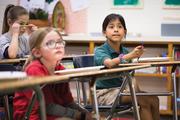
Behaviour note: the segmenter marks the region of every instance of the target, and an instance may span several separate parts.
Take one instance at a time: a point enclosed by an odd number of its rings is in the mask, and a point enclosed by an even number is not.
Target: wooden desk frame
[[[121,66],[132,66],[136,65],[134,66],[138,65],[149,64],[152,66],[150,67],[163,66],[172,66],[171,75],[172,79],[173,77],[172,82],[172,92],[164,92],[148,93],[135,93],[136,96],[140,95],[141,96],[150,95],[165,96],[171,96],[169,95],[173,96],[173,103],[174,101],[173,108],[173,116],[174,120],[178,120],[177,107],[177,98],[176,83],[176,77],[175,70],[178,65],[180,65],[180,61],[171,61],[167,62],[159,62],[143,63],[138,63],[122,64],[118,65]],[[110,120],[113,114],[113,112],[115,108],[115,107],[117,104],[117,102],[115,102],[112,107],[111,112],[110,110],[111,114],[108,116],[107,120]],[[122,94],[121,95],[129,95],[127,94],[125,93],[123,94],[122,91],[118,92]],[[136,119],[136,120],[140,120],[140,117],[136,116],[135,115]],[[137,111],[137,107],[135,104],[135,108]],[[129,81],[131,80],[129,77]],[[130,86],[131,86],[130,82],[129,85]],[[133,95],[131,94],[133,93],[129,94],[130,95]]]
[[[65,82],[74,81],[75,78],[84,77],[90,77],[94,80],[105,75],[115,73],[124,72],[124,73],[128,78],[128,83],[130,87],[130,91],[133,99],[133,105],[135,109],[134,110],[135,114],[135,118],[136,120],[140,120],[139,112],[137,107],[137,103],[136,96],[139,93],[135,93],[135,90],[131,82],[131,78],[127,72],[127,71],[132,70],[150,67],[151,66],[160,66],[164,65],[171,66],[176,66],[180,64],[180,61],[173,61],[171,62],[163,62],[145,63],[139,63],[135,65],[129,64],[129,67],[127,67],[128,65],[126,67],[120,68],[107,69],[96,71],[90,72],[86,72],[70,74],[58,76],[53,76],[43,77],[43,79],[38,77],[28,77],[24,79],[8,81],[6,82],[2,82],[0,87],[0,91],[12,91],[21,90],[27,88],[33,88],[33,86],[37,86],[43,84],[53,83],[60,82]],[[176,78],[174,73],[172,73],[173,78],[173,91],[171,95],[174,97],[174,119],[177,120],[177,113],[176,88]],[[42,104],[40,106],[40,112],[41,110],[40,117],[41,119],[46,120],[46,115],[44,109],[45,109],[44,102],[41,102],[43,94],[40,93],[42,92],[37,92],[42,89],[37,88],[33,89],[36,91],[39,97],[38,99],[39,99]],[[111,112],[113,111],[114,107],[117,104],[114,104],[111,110]],[[96,114],[96,118],[99,120],[99,118],[98,114]],[[96,113],[98,113],[98,109],[95,109]],[[95,108],[97,108],[97,104],[95,104]],[[175,67],[173,67],[174,69],[175,71]],[[157,95],[159,95],[158,92]],[[143,95],[141,94],[139,94],[139,95]]]
[[[173,108],[173,114],[174,120],[178,120],[177,109],[177,103],[176,98],[177,100],[176,83],[176,77],[175,72],[176,66],[180,65],[180,61],[171,61],[167,62],[158,62],[140,63],[136,63],[122,64],[118,65],[121,67],[134,66],[145,65],[149,64],[151,67],[162,66],[171,66],[173,67],[171,71],[172,83],[172,92],[164,92],[142,93],[136,93],[132,84],[132,79],[128,72],[123,72],[124,75],[127,76],[127,79],[124,80],[122,84],[122,85],[119,90],[119,94],[118,94],[114,103],[111,108],[109,116],[105,119],[110,120],[111,120],[112,117],[114,113],[114,111],[116,107],[119,100],[119,95],[131,95],[132,97],[132,101],[134,108],[135,118],[136,120],[140,120],[139,110],[138,109],[136,96],[145,96],[149,95],[166,96],[172,96],[173,98],[173,103],[174,101]],[[97,98],[96,93],[96,87],[95,83],[92,87],[93,91],[92,91],[94,99],[95,109],[94,107],[96,114],[96,119],[99,120],[99,114]],[[128,94],[123,92],[124,89],[127,84],[129,85],[130,89],[130,93]],[[93,81],[96,81],[99,77],[98,78],[94,77],[92,77]],[[112,77],[112,74],[111,75]]]
[[[95,78],[109,74],[116,73],[124,71],[127,71],[137,69],[146,68],[150,66],[151,65],[141,65],[139,66],[133,66],[122,68],[105,69],[97,71],[87,72],[77,73],[64,75],[58,76],[51,76],[43,77],[43,79],[40,77],[28,77],[24,79],[5,81],[7,82],[1,82],[0,91],[6,92],[10,92],[24,89],[28,88],[32,88],[39,85],[44,84],[60,82],[65,82],[74,81],[75,78],[82,77],[90,77]],[[45,105],[41,98],[42,98],[43,94],[42,95],[41,89],[38,88],[40,87],[35,87],[34,90],[37,94],[38,97],[39,95],[38,101],[39,99],[41,103],[40,106],[40,118],[44,120],[46,120],[45,107]],[[132,96],[135,97],[137,96]],[[24,118],[27,119],[29,118]],[[29,111],[28,109],[27,111]]]

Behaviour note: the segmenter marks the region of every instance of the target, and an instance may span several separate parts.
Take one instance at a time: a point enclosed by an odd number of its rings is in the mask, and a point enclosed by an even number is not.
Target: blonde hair
[[[54,31],[59,35],[61,39],[62,39],[62,38],[61,34],[57,30],[50,27],[42,27],[44,28],[40,28],[32,33],[29,39],[29,43],[30,49],[31,52],[34,48],[39,49],[41,44],[43,41],[45,37],[49,32]],[[26,61],[23,67],[23,71],[25,69],[28,64],[32,61],[36,59],[40,59],[38,58],[37,58],[31,53],[27,60]]]

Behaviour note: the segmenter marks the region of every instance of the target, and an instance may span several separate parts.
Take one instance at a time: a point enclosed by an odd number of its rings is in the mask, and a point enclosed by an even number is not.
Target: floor
[[[119,117],[117,117],[111,120],[134,120],[133,115],[132,117],[132,112],[131,114],[122,116],[122,115]],[[160,120],[173,120],[173,116],[163,115],[162,114]],[[77,98],[76,93],[77,91],[74,89],[72,91],[73,94],[75,99]],[[75,88],[76,88],[75,84],[71,84],[71,88]],[[180,120],[180,116],[179,115],[178,120]],[[102,118],[101,120],[105,120],[105,117],[104,119]],[[88,94],[87,96],[89,96]],[[82,98],[81,97],[81,99],[82,99]]]
[[[110,120],[136,120],[133,118],[133,114],[131,113],[127,114],[123,114],[118,117],[114,117],[113,119]],[[169,115],[161,115],[160,118],[160,120],[173,120],[173,116]],[[103,113],[101,113],[101,116],[106,115]],[[180,120],[180,116],[178,116],[178,120]],[[105,120],[105,118],[100,119],[103,120]]]

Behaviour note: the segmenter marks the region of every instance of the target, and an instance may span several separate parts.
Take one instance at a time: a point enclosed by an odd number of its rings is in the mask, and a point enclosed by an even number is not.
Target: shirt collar
[[[120,45],[120,53],[118,53],[109,45],[107,41],[105,42],[105,46],[107,46],[108,51],[112,54],[116,53],[117,54],[123,53],[123,47],[124,46]]]

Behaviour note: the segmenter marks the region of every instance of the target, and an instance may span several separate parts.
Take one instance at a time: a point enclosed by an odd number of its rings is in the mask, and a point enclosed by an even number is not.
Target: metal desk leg
[[[96,84],[94,84],[92,89],[93,89],[92,93],[94,98],[94,109],[96,113],[96,120],[100,120],[99,109],[98,108],[98,104],[96,92]],[[95,80],[95,78],[92,79]]]
[[[80,89],[80,85],[78,80],[76,80],[76,84],[77,94],[77,101],[79,105],[81,104],[81,100]]]
[[[85,82],[83,82],[81,83],[82,87],[83,100],[84,105],[87,105],[87,98],[86,89]]]
[[[43,92],[41,90],[40,86],[38,86],[34,88],[35,91],[37,95],[37,100],[39,101],[40,109],[40,120],[46,120],[46,113],[45,102]]]
[[[37,94],[36,96],[35,92],[33,92],[32,97],[29,104],[27,108],[27,110],[24,117],[24,120],[28,120],[33,107],[36,99],[37,99]]]
[[[140,120],[140,116],[138,108],[137,100],[135,90],[134,84],[133,86],[132,82],[132,78],[130,74],[129,73],[125,73],[127,77],[129,85],[131,95],[132,99],[133,106],[134,110],[133,108],[135,114],[135,118],[136,120]]]
[[[177,97],[176,84],[176,76],[175,72],[172,73],[173,87],[173,98],[174,102],[173,111],[174,120],[178,120],[177,109]]]
[[[9,108],[9,104],[8,95],[4,95],[6,96],[3,96],[4,100],[4,104],[5,108],[6,118],[7,120],[11,120],[11,117]]]
[[[27,120],[28,120],[32,109],[36,99],[38,100],[40,107],[40,120],[46,120],[46,113],[45,104],[43,92],[41,91],[41,87],[39,86],[34,86],[36,87],[33,87],[34,92],[35,90],[35,94],[33,94],[31,101],[29,105],[26,113],[25,114],[25,115],[24,119]]]
[[[119,91],[113,104],[111,109],[110,110],[109,116],[105,119],[107,120],[111,120],[113,116],[115,109],[119,102],[121,97],[121,92],[122,94],[127,84],[128,80],[128,79],[125,78],[122,83],[121,88],[120,86]]]

